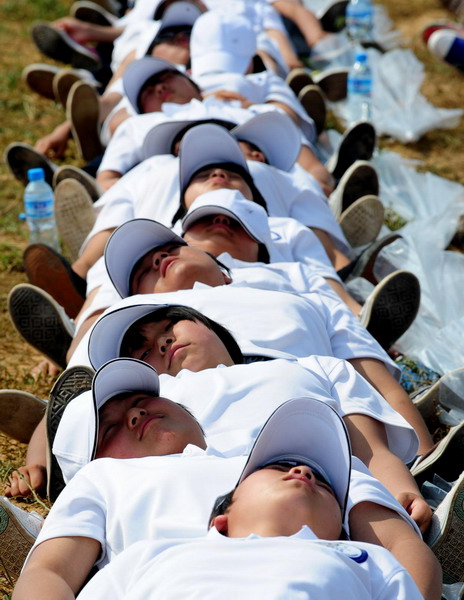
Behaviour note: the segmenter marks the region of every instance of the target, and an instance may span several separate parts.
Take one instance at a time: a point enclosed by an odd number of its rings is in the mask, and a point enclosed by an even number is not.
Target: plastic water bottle
[[[54,213],[54,194],[52,189],[49,184],[45,181],[44,170],[41,168],[28,169],[28,176],[29,182],[25,189],[24,195],[24,199],[26,218],[29,230],[29,239],[30,243],[43,243],[60,252],[60,248]]]
[[[370,0],[350,0],[346,9],[346,26],[348,34],[352,39],[359,42],[372,40],[373,18],[373,7]]]
[[[361,52],[356,54],[355,62],[348,76],[348,107],[350,124],[362,120],[371,120],[371,105],[372,83],[372,77],[366,53]]]

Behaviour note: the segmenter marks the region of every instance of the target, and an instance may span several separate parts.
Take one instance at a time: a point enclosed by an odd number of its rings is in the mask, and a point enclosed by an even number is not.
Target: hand
[[[8,484],[6,485],[4,493],[6,497],[27,496],[31,494],[32,490],[37,491],[45,489],[47,480],[46,468],[42,465],[36,465],[22,466],[10,475]]]
[[[417,524],[423,534],[429,526],[432,516],[432,511],[422,496],[413,492],[405,492],[398,495],[397,499],[403,507]]]
[[[35,150],[51,158],[58,158],[64,155],[71,132],[71,126],[70,122],[66,121],[54,129],[52,133],[38,140],[34,146]]]
[[[248,108],[253,104],[249,100],[242,95],[236,92],[225,90],[216,90],[216,91],[205,94],[204,95],[205,98],[209,96],[213,96],[222,101],[226,102],[239,101],[242,108]]]
[[[50,379],[55,377],[62,371],[57,366],[48,359],[45,359],[38,364],[30,371],[34,379],[37,380],[41,377],[45,377],[46,379]]]
[[[95,36],[94,27],[92,24],[70,17],[64,17],[53,22],[52,26],[57,29],[63,31],[71,37],[78,43],[83,44],[90,42],[95,41]]]

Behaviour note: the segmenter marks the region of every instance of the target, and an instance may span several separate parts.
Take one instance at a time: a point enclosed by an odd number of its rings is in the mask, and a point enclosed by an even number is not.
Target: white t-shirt
[[[96,539],[103,548],[97,564],[101,568],[133,543],[143,540],[159,540],[202,536],[206,533],[210,513],[217,497],[231,490],[236,484],[246,461],[246,457],[223,458],[211,450],[205,451],[193,446],[188,446],[182,455],[125,459],[102,458],[89,463],[69,482],[54,504],[32,549],[48,539],[75,536]],[[357,504],[364,501],[376,503],[394,510],[417,531],[417,526],[393,497],[369,472],[357,459],[353,458],[353,465],[347,512]]]
[[[289,537],[261,537],[253,534],[245,538],[227,538],[212,528],[205,537],[198,539],[171,540],[165,543],[148,541],[138,543],[127,550],[91,580],[79,595],[79,600],[117,599],[146,600],[213,599],[236,600],[240,598],[275,600],[301,599],[354,600],[421,600],[422,596],[411,577],[389,551],[373,544],[318,539],[309,527],[304,526],[300,531]]]

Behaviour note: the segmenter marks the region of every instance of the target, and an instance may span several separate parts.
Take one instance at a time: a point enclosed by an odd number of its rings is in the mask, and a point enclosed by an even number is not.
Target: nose
[[[213,223],[221,224],[230,225],[230,220],[227,216],[219,214],[220,215],[215,215],[212,220]]]
[[[305,476],[309,479],[313,479],[314,475],[312,471],[308,466],[304,465],[297,465],[299,466],[292,467],[289,472],[293,474],[304,476]]]
[[[158,341],[158,347],[161,354],[164,355],[166,352],[169,346],[173,343],[174,339],[175,338],[171,335],[169,336],[161,336]]]
[[[226,179],[228,179],[228,176],[226,171],[219,167],[215,167],[210,173],[210,177],[221,176],[225,178]]]
[[[140,424],[140,420],[144,418],[147,414],[147,411],[143,408],[139,407],[132,407],[127,410],[126,417],[126,422],[129,429],[132,430]]]
[[[162,259],[168,257],[169,253],[166,251],[158,251],[153,254],[153,265],[154,267],[159,269]]]

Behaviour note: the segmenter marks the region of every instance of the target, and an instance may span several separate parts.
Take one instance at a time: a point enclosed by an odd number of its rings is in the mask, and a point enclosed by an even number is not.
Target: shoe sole
[[[318,16],[322,29],[327,32],[334,33],[340,32],[346,26],[346,9],[348,4],[348,0],[341,0],[333,4],[323,13]]]
[[[2,416],[0,423],[0,431],[6,435],[22,443],[29,443],[31,437],[35,429],[43,417],[47,406],[46,401],[31,394],[20,390],[6,390],[0,390],[0,413]]]
[[[76,366],[68,369],[61,375],[54,385],[50,393],[50,400],[47,408],[46,415],[47,449],[47,495],[50,501],[54,502],[65,486],[65,484],[59,464],[52,452],[53,444],[59,424],[66,406],[76,397],[85,391],[91,389],[94,372],[90,367],[80,366]]]
[[[31,31],[32,38],[35,44],[40,51],[47,56],[62,63],[70,64],[75,68],[81,68],[89,70],[100,67],[99,61],[91,55],[89,50],[87,55],[84,47],[80,47],[68,36],[63,32],[56,29],[45,22],[38,22],[32,26]]]
[[[72,341],[72,337],[63,321],[53,298],[43,290],[39,290],[28,284],[20,284],[11,290],[8,297],[8,305],[11,318],[19,334],[31,345],[61,368],[66,368],[66,353]]]
[[[85,299],[75,288],[68,270],[60,256],[47,246],[40,244],[34,244],[27,247],[23,255],[23,263],[29,282],[33,285],[47,292],[59,305],[63,307],[67,315],[71,318],[75,318],[81,309]]]
[[[418,312],[420,300],[420,285],[418,279],[412,273],[405,271],[396,271],[381,281],[382,286],[378,293],[374,289],[372,300],[363,320],[367,323],[366,328],[385,350],[389,349],[407,330],[413,322]]]
[[[459,425],[451,429],[448,434],[431,455],[426,457],[414,468],[410,470],[419,487],[426,481],[432,481],[434,472],[447,481],[455,481],[460,476],[464,462],[464,422]]]
[[[371,158],[375,148],[376,138],[375,130],[371,123],[365,121],[356,124],[345,133],[335,156],[329,160],[327,167],[335,179],[339,180],[350,167],[358,160],[362,160],[366,161]]]
[[[95,217],[92,200],[83,185],[74,179],[64,179],[55,186],[55,217],[59,234],[70,255],[72,261],[76,260],[79,255],[80,248],[95,223]]]
[[[96,202],[102,194],[102,193],[95,179],[89,175],[83,170],[73,166],[64,166],[58,168],[53,177],[53,189],[62,181],[66,179],[73,179],[83,186],[91,198],[92,202]]]
[[[86,161],[90,161],[102,154],[103,150],[99,137],[99,104],[97,94],[94,88],[85,82],[80,81],[75,83],[70,89],[67,101],[66,108],[67,118],[71,121],[73,137],[79,155]]]
[[[363,277],[375,285],[377,285],[378,282],[374,275],[374,267],[376,259],[382,250],[388,245],[401,238],[401,235],[392,233],[393,234],[388,234],[375,242],[365,250],[358,260],[350,275],[347,278],[347,282],[358,277]]]
[[[336,102],[345,99],[347,96],[347,88],[348,70],[342,71],[341,70],[331,73],[322,72],[319,76],[315,77],[315,82],[322,90],[329,101]]]
[[[4,159],[16,179],[26,186],[29,182],[27,173],[30,168],[42,168],[44,171],[45,181],[51,185],[53,179],[54,169],[52,165],[45,156],[36,151],[29,145],[21,143],[14,143],[7,146],[4,155]]]
[[[15,515],[4,507],[3,502],[0,505],[0,565],[4,571],[12,580],[16,580],[19,576],[25,560],[31,548],[35,541],[34,537],[26,532],[19,522]]]
[[[430,416],[436,412],[438,407],[449,408],[456,404],[461,404],[464,408],[464,366],[444,374],[440,379],[433,384],[423,393],[419,392],[410,396],[413,402],[422,415]]]
[[[288,75],[286,79],[286,83],[292,90],[296,96],[300,93],[302,89],[308,85],[314,85],[314,81],[310,75],[305,69],[301,68],[294,68]]]
[[[343,212],[340,218],[339,223],[345,236],[353,249],[373,242],[377,237],[383,225],[385,213],[383,205],[377,196],[369,195],[360,198],[353,203],[348,209]]]
[[[443,573],[443,582],[449,584],[460,582],[464,580],[464,479],[461,478],[461,481],[454,492],[454,497],[451,502],[452,506],[448,513],[443,528],[437,540],[427,542],[440,563]]]
[[[114,26],[115,18],[111,19],[110,17],[111,15],[106,16],[104,10],[100,11],[90,6],[83,5],[80,3],[74,3],[79,5],[78,6],[72,5],[70,12],[70,16],[82,21],[101,26]]]
[[[306,113],[313,119],[318,136],[324,130],[326,121],[327,111],[324,99],[318,86],[314,85],[307,85],[302,89],[298,95],[298,99],[303,107]]]
[[[22,73],[22,79],[27,86],[34,92],[45,98],[52,100],[55,100],[55,96],[53,92],[53,80],[58,70],[58,68],[51,65],[33,65],[26,66]]]
[[[78,75],[72,72],[68,72],[68,70],[61,72],[57,74],[53,81],[53,89],[55,100],[61,104],[66,109],[67,100],[70,90],[75,83],[82,80]]]

